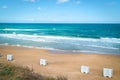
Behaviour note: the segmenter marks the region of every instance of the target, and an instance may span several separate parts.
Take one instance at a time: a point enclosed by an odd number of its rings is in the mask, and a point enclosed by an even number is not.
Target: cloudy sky
[[[0,0],[0,22],[21,23],[120,23],[120,0]]]

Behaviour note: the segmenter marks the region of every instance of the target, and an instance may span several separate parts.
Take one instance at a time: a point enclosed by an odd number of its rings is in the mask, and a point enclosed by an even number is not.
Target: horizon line
[[[13,23],[18,24],[120,24],[120,22],[0,22],[0,24],[3,23],[12,23],[15,24]]]

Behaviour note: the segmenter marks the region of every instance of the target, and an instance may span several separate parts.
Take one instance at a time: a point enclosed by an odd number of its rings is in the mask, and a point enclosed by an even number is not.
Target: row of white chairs
[[[104,77],[108,77],[111,78],[113,73],[113,69],[109,68],[103,68],[103,75]],[[89,66],[81,66],[81,73],[83,73],[87,74],[91,71],[90,70]]]
[[[111,78],[113,73],[113,70],[109,68],[103,68],[103,75],[104,77],[108,77]],[[91,71],[90,70],[89,66],[81,66],[81,73],[83,73],[87,74]],[[48,63],[46,59],[40,59],[40,65],[46,66]]]
[[[113,73],[113,69],[109,68],[103,68],[103,75],[104,77],[108,77],[111,78]],[[81,69],[81,73],[83,73],[88,74],[90,71],[90,67],[88,66],[81,66],[80,71]],[[45,59],[40,59],[40,65],[46,66],[48,63],[49,62]],[[8,56],[7,54],[7,59],[8,61],[12,61],[13,59],[13,55],[9,54]]]

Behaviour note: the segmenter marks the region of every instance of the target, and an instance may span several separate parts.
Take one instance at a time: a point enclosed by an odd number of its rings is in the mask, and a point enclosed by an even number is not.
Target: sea
[[[120,24],[100,23],[96,24],[98,23],[0,23],[0,45],[5,45],[3,46],[9,45],[16,46],[20,47],[20,46],[24,47],[33,48],[43,49],[47,49],[54,52],[69,53],[85,53],[108,54],[120,54]]]

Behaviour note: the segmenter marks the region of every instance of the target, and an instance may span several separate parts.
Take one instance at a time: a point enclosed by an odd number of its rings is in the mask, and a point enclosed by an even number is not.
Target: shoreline
[[[9,46],[18,47],[29,48],[34,49],[47,50],[52,53],[63,54],[82,54],[80,53],[89,54],[99,54],[112,55],[120,55],[120,54],[116,53],[107,53],[103,52],[91,51],[84,50],[83,52],[82,50],[76,51],[72,50],[74,51],[62,50],[61,50],[49,48],[36,47],[32,46],[18,45],[20,44],[14,45],[10,45],[6,43],[4,44],[0,44],[0,46]]]
[[[3,57],[1,58],[0,56],[0,63],[5,62],[16,65],[21,66],[27,66],[31,69],[32,69],[36,72],[44,75],[51,76],[57,76],[61,75],[67,77],[68,79],[69,80],[81,80],[79,79],[88,80],[119,80],[120,78],[119,73],[120,75],[120,63],[119,65],[120,59],[120,55],[96,54],[83,54],[85,53],[75,54],[70,53],[68,54],[52,53],[51,51],[44,49],[27,48],[23,47],[9,46],[0,46],[0,53],[2,53]],[[112,68],[113,70],[113,78],[104,78],[102,75],[102,69],[105,67]],[[88,74],[82,74],[80,71],[80,67],[81,65],[85,65],[90,67],[90,73]],[[39,60],[42,58],[44,58],[48,60],[48,65],[46,66],[40,66],[39,64]],[[6,55],[8,54],[13,54],[14,58],[14,60],[9,62],[7,61],[6,60]]]

